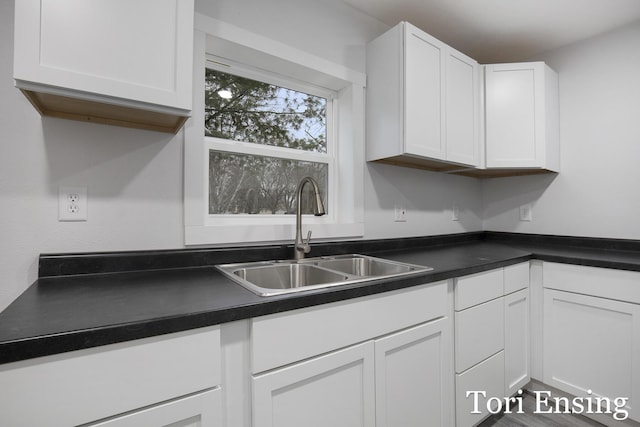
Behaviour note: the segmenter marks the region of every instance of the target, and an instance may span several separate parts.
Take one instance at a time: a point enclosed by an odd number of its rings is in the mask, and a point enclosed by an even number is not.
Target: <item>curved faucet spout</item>
[[[310,246],[311,230],[309,230],[306,242],[302,241],[301,220],[301,198],[304,187],[307,183],[311,184],[315,198],[314,209],[314,216],[321,216],[326,214],[325,209],[322,201],[318,184],[312,177],[306,176],[299,181],[296,194],[297,201],[296,206],[296,235],[294,245],[294,259],[298,260],[303,259],[305,254],[310,252]]]

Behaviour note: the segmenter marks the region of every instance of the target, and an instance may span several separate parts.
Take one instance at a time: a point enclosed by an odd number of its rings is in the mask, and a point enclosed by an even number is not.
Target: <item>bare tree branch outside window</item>
[[[207,68],[205,90],[205,136],[320,153],[326,153],[326,99],[285,88],[213,70]],[[313,177],[320,183],[322,194],[326,195],[328,180],[328,164],[210,150],[209,159],[209,214],[295,214],[295,191],[299,179],[308,175]],[[312,213],[312,208],[303,204],[303,213]],[[220,95],[222,90],[226,91],[225,98]]]

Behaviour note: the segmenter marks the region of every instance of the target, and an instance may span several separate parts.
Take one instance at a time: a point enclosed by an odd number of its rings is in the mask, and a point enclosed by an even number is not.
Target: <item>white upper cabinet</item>
[[[485,66],[485,82],[486,168],[534,169],[559,172],[558,78],[557,74],[542,62],[499,64]]]
[[[435,170],[451,170],[478,164],[479,118],[479,67],[476,61],[460,53],[409,23],[402,22],[369,44],[367,50],[367,161],[376,161]]]
[[[41,114],[64,118],[173,132],[178,130],[189,115],[192,107],[192,77],[194,0],[70,0],[22,0],[15,3],[14,79],[17,85]]]

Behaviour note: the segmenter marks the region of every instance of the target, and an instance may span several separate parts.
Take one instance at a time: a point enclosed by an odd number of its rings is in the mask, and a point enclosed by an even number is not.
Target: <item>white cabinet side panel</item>
[[[366,130],[366,160],[371,161],[397,155],[402,153],[404,149],[404,131],[403,127],[404,107],[404,53],[403,44],[404,34],[402,25],[399,25],[377,38],[367,45],[367,49]]]

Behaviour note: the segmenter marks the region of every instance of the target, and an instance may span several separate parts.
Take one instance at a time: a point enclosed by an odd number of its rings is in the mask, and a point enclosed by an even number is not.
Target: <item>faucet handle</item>
[[[309,230],[308,232],[306,241],[304,243],[304,253],[309,253],[311,249],[310,246],[310,241],[312,233],[312,230]]]

